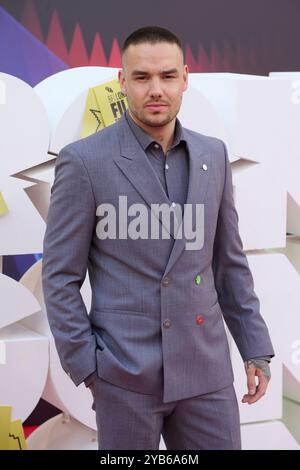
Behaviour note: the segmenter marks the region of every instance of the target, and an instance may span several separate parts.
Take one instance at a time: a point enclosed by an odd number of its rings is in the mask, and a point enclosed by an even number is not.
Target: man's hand
[[[93,397],[95,397],[96,381],[98,379],[94,378],[94,380],[90,383],[88,387],[92,393]]]
[[[254,360],[245,361],[244,365],[247,377],[248,394],[245,394],[241,402],[250,404],[254,403],[260,399],[261,397],[265,395],[268,384],[271,377],[268,361],[257,359],[252,359]],[[255,377],[258,377],[258,384],[256,386]]]
[[[95,371],[89,375],[84,381],[86,387],[91,391],[93,396],[94,396],[95,392],[97,377],[97,372]]]
[[[93,400],[92,405],[92,407],[91,407],[93,411],[96,411],[96,389],[97,377],[94,375],[88,386],[89,390],[91,391]]]

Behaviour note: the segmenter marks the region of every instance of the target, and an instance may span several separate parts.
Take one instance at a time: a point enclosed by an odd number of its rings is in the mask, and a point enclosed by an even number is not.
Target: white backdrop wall
[[[272,377],[267,394],[258,402],[250,406],[240,402],[246,390],[246,380],[242,360],[228,331],[228,335],[235,377],[235,386],[240,405],[243,449],[299,449],[300,441],[300,410],[300,145],[299,137],[300,119],[300,73],[272,73],[269,77],[219,73],[204,74],[190,74],[189,88],[185,93],[179,117],[183,125],[199,132],[221,138],[226,142],[232,166],[235,202],[239,216],[239,226],[244,248],[254,277],[255,289],[261,301],[261,312],[268,325],[276,354],[271,364]],[[100,67],[81,67],[64,71],[49,77],[34,88],[12,76],[0,72],[0,295],[1,303],[0,326],[0,404],[13,405],[13,419],[26,419],[42,397],[60,409],[62,414],[44,423],[27,440],[28,447],[34,449],[78,449],[97,448],[95,415],[91,408],[92,396],[83,384],[76,388],[61,367],[47,320],[41,283],[41,260],[36,261],[18,283],[2,273],[1,256],[41,252],[54,169],[55,156],[63,146],[79,138],[82,116],[88,88],[117,77],[117,69]],[[88,277],[80,290],[89,311],[91,292]],[[166,447],[161,439],[161,450]]]

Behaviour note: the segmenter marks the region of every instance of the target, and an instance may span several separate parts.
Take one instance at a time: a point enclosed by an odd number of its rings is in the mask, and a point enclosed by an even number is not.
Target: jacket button
[[[170,327],[172,322],[171,321],[170,319],[165,319],[163,322],[163,326],[166,328]]]
[[[199,285],[201,282],[201,277],[199,274],[195,277],[195,281],[196,285]]]
[[[171,280],[167,277],[164,277],[162,280],[162,285],[166,287],[167,286],[169,285],[170,281]]]
[[[197,315],[196,320],[196,321],[198,325],[202,325],[202,324],[204,321],[204,317],[201,315]]]

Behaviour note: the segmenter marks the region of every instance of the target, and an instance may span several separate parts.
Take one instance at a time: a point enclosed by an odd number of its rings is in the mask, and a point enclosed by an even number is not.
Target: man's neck
[[[148,126],[144,124],[144,123],[140,121],[131,113],[129,109],[128,110],[130,116],[139,127],[140,127],[147,133],[157,141],[161,145],[164,152],[166,154],[174,139],[175,126],[176,118],[175,118],[170,122],[166,125],[162,126]]]

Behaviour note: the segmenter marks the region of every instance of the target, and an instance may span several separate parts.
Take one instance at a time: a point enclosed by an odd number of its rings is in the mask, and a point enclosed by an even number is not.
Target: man
[[[128,100],[129,108],[117,123],[96,134],[66,146],[57,157],[44,245],[43,286],[49,321],[63,368],[77,386],[84,381],[93,392],[98,431],[99,449],[158,449],[161,433],[168,449],[241,449],[238,405],[233,386],[233,374],[223,317],[235,341],[245,363],[248,390],[242,401],[251,405],[264,395],[270,376],[268,362],[274,354],[266,325],[259,312],[259,301],[253,289],[253,281],[238,232],[238,217],[233,203],[231,171],[225,145],[221,140],[184,129],[176,117],[188,82],[188,67],[184,63],[181,43],[173,33],[159,27],[145,27],[134,32],[126,39],[122,51],[122,69],[119,73],[120,85]],[[176,220],[191,223],[189,207],[203,209],[202,225],[197,218],[189,233],[203,233],[203,243],[193,247],[188,235],[178,236]],[[125,196],[130,218],[139,204],[141,236],[129,236],[128,218],[122,211],[124,200]],[[88,315],[79,291],[88,269],[92,292],[92,304]],[[173,210],[173,226],[168,226],[157,206]],[[144,224],[150,220],[160,226],[160,237],[152,237],[151,227]],[[110,225],[108,214],[112,206],[118,215]]]

